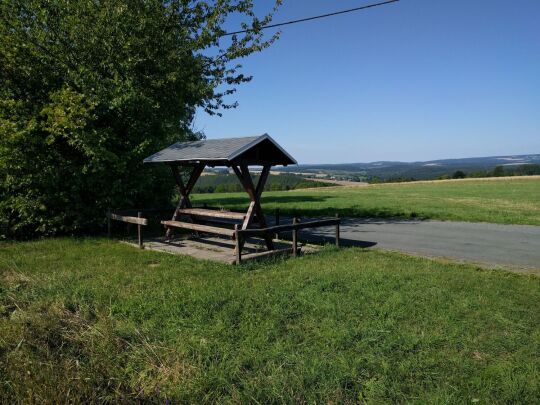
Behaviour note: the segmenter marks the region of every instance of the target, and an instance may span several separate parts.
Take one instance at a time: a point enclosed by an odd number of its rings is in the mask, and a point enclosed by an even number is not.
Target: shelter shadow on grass
[[[333,196],[323,195],[312,196],[300,195],[296,195],[292,193],[285,195],[263,195],[261,201],[263,210],[267,215],[271,215],[274,210],[279,208],[280,212],[285,216],[308,217],[324,217],[333,216],[337,214],[341,217],[387,218],[392,220],[405,219],[429,219],[429,215],[412,212],[408,212],[398,209],[392,209],[381,207],[370,208],[357,206],[343,207],[337,207],[331,203]],[[204,196],[199,196],[196,201],[199,204],[207,203],[211,205],[237,210],[246,208],[250,200],[242,196],[229,196],[221,198],[214,197],[209,199]]]

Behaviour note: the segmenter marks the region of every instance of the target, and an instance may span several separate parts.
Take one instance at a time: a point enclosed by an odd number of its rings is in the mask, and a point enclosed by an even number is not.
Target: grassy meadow
[[[538,403],[540,399],[540,278],[389,253],[351,248],[338,251],[328,248],[316,255],[235,267],[156,252],[138,250],[125,244],[98,238],[75,239],[59,238],[29,242],[0,242],[0,402],[50,403],[163,401],[202,403],[348,403]]]
[[[342,216],[361,217],[398,217],[512,224],[523,224],[540,225],[540,178],[517,178],[400,183],[392,184],[371,185],[364,187],[321,188],[316,190],[297,190],[285,192],[265,192],[262,199],[263,207],[269,213],[278,207],[284,214],[304,216],[323,216],[338,213]],[[198,203],[206,202],[211,205],[244,210],[248,202],[245,193],[214,194],[196,195],[192,199]]]

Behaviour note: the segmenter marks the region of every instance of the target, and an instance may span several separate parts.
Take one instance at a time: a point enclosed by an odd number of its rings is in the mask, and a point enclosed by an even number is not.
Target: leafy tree
[[[503,166],[497,166],[493,171],[493,176],[498,177],[506,176],[505,175],[505,171]]]
[[[526,165],[521,165],[515,168],[512,173],[513,175],[520,176],[539,175],[540,173],[540,165],[536,164],[524,164]]]
[[[168,202],[174,189],[170,174],[162,168],[141,166],[144,157],[175,141],[201,137],[190,128],[197,107],[212,114],[237,106],[225,102],[225,97],[233,93],[237,85],[250,80],[233,61],[268,47],[278,37],[263,38],[261,27],[269,22],[280,0],[262,20],[255,17],[252,0],[189,1],[185,0],[50,0],[0,0],[0,225],[4,224],[2,233],[17,237],[96,230],[102,223],[106,207],[130,207]],[[247,33],[224,38],[224,26],[232,17],[246,21],[240,25]]]
[[[461,179],[466,178],[466,173],[460,170],[458,170],[454,172],[452,176],[453,179]]]

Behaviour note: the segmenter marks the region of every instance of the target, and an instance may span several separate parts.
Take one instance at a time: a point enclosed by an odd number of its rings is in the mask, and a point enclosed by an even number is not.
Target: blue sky
[[[301,163],[365,162],[383,160],[409,161],[496,155],[540,153],[540,0],[505,1],[493,0],[402,0],[397,3],[354,13],[283,27],[281,37],[271,48],[242,60],[244,73],[255,76],[250,83],[242,85],[228,101],[239,101],[238,109],[224,111],[223,117],[211,117],[201,111],[197,113],[195,128],[204,132],[208,138],[242,136],[269,133]],[[370,4],[365,0],[286,0],[273,21],[280,22]],[[256,5],[261,6],[271,2],[258,0]]]

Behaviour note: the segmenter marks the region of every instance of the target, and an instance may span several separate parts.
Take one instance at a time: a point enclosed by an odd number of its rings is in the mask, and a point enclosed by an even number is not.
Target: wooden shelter
[[[167,229],[167,237],[170,237],[174,228],[178,228],[236,238],[236,253],[239,258],[244,243],[238,240],[238,232],[249,229],[259,229],[268,250],[273,250],[272,233],[263,231],[268,228],[260,203],[262,193],[272,166],[296,164],[295,159],[267,134],[261,136],[221,139],[201,140],[197,141],[176,143],[144,159],[144,163],[163,163],[169,165],[179,190],[180,200],[170,220],[160,221]],[[193,207],[190,199],[190,195],[197,180],[206,166],[213,167],[227,167],[233,170],[250,199],[250,203],[245,213]],[[262,167],[257,185],[254,183],[249,170],[250,166]],[[221,221],[227,224],[236,224],[233,229],[222,226],[211,226],[207,222]],[[186,180],[182,178],[181,169],[187,170],[189,174]]]
[[[259,201],[272,166],[296,164],[295,160],[268,135],[252,137],[205,140],[176,143],[144,159],[144,163],[161,163],[169,165],[180,194],[179,204],[173,209],[130,209],[113,211],[109,208],[107,215],[108,236],[112,235],[112,221],[117,221],[132,225],[137,225],[137,240],[139,248],[144,248],[142,227],[149,225],[151,217],[156,218],[167,228],[165,241],[150,241],[150,248],[232,263],[241,264],[243,250],[248,252],[244,259],[255,259],[273,255],[288,254],[297,255],[299,251],[298,240],[298,231],[312,228],[335,226],[335,242],[338,247],[340,243],[340,217],[304,221],[294,218],[290,224],[280,224],[278,212],[276,210],[276,223],[272,226],[268,226]],[[233,170],[249,197],[250,202],[245,213],[191,206],[190,195],[197,180],[206,166],[213,167],[226,167]],[[192,239],[183,239],[181,244],[171,241],[172,232],[176,228],[217,236]],[[249,170],[249,166],[256,166],[261,168],[259,179],[255,185]],[[275,245],[272,238],[290,231],[292,243],[280,239]],[[220,245],[221,251],[194,246],[200,242],[215,246]],[[260,238],[264,240],[267,250],[260,252]],[[232,261],[228,252],[234,245],[234,258]],[[233,244],[224,241],[223,237],[232,238]]]

